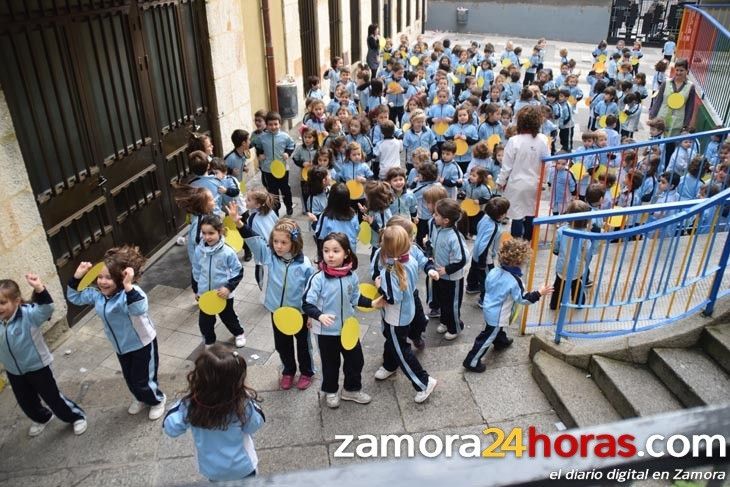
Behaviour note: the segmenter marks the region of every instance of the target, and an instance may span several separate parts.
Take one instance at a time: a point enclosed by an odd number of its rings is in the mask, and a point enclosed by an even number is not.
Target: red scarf
[[[350,273],[352,268],[352,263],[350,262],[340,267],[331,267],[327,265],[324,261],[320,261],[319,267],[327,276],[332,277],[343,277]]]

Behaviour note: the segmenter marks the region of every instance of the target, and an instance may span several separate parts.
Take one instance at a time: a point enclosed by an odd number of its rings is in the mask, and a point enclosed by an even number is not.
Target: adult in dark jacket
[[[375,79],[380,62],[380,43],[379,28],[377,24],[370,24],[368,30],[367,45],[368,49],[366,57],[366,62],[372,73],[371,79]]]

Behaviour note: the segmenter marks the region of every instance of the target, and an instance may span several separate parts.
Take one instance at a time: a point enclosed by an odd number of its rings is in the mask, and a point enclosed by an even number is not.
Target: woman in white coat
[[[503,196],[510,201],[510,206],[507,216],[512,220],[511,233],[513,237],[531,240],[532,234],[532,223],[535,216],[538,192],[541,182],[540,180],[544,165],[543,159],[550,155],[547,137],[539,132],[544,119],[539,106],[529,105],[521,108],[517,115],[517,123],[518,135],[511,137],[505,147],[501,170],[497,179],[497,184],[501,191]]]

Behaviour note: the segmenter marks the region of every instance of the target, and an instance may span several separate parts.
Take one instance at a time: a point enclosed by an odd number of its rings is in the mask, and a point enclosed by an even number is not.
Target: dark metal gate
[[[340,4],[340,0],[328,0],[330,48],[331,52],[331,57],[339,56],[343,56],[342,35],[342,24]]]
[[[362,57],[362,41],[360,0],[350,0],[351,49],[351,62],[361,61]]]
[[[320,76],[320,63],[318,49],[319,44],[317,34],[317,9],[316,0],[299,0],[300,38],[302,53],[304,88],[305,96],[308,90],[308,82],[307,78],[310,76]]]
[[[0,3],[0,79],[12,116],[20,146],[60,278],[65,283],[80,261],[99,261],[108,247],[125,243],[136,243],[146,255],[154,251],[184,225],[184,218],[174,206],[169,183],[187,175],[187,160],[183,154],[190,128],[209,131],[210,69],[202,51],[207,44],[204,0],[157,1],[107,0],[40,0],[35,2],[7,1]],[[70,305],[68,319],[72,324],[82,310]]]
[[[675,38],[679,29],[684,5],[697,3],[696,1],[664,0],[613,0],[607,39],[609,43],[614,43],[620,39],[630,42],[637,40],[641,41],[643,45],[652,46],[661,46],[670,38]]]

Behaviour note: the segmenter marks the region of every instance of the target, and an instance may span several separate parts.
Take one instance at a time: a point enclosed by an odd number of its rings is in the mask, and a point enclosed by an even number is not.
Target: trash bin
[[[457,25],[467,25],[468,21],[468,19],[469,9],[464,7],[457,7],[456,11],[457,19]]]
[[[298,109],[297,86],[293,78],[289,77],[277,82],[277,93],[279,109],[279,112],[283,120],[290,120],[296,118],[298,113]]]

